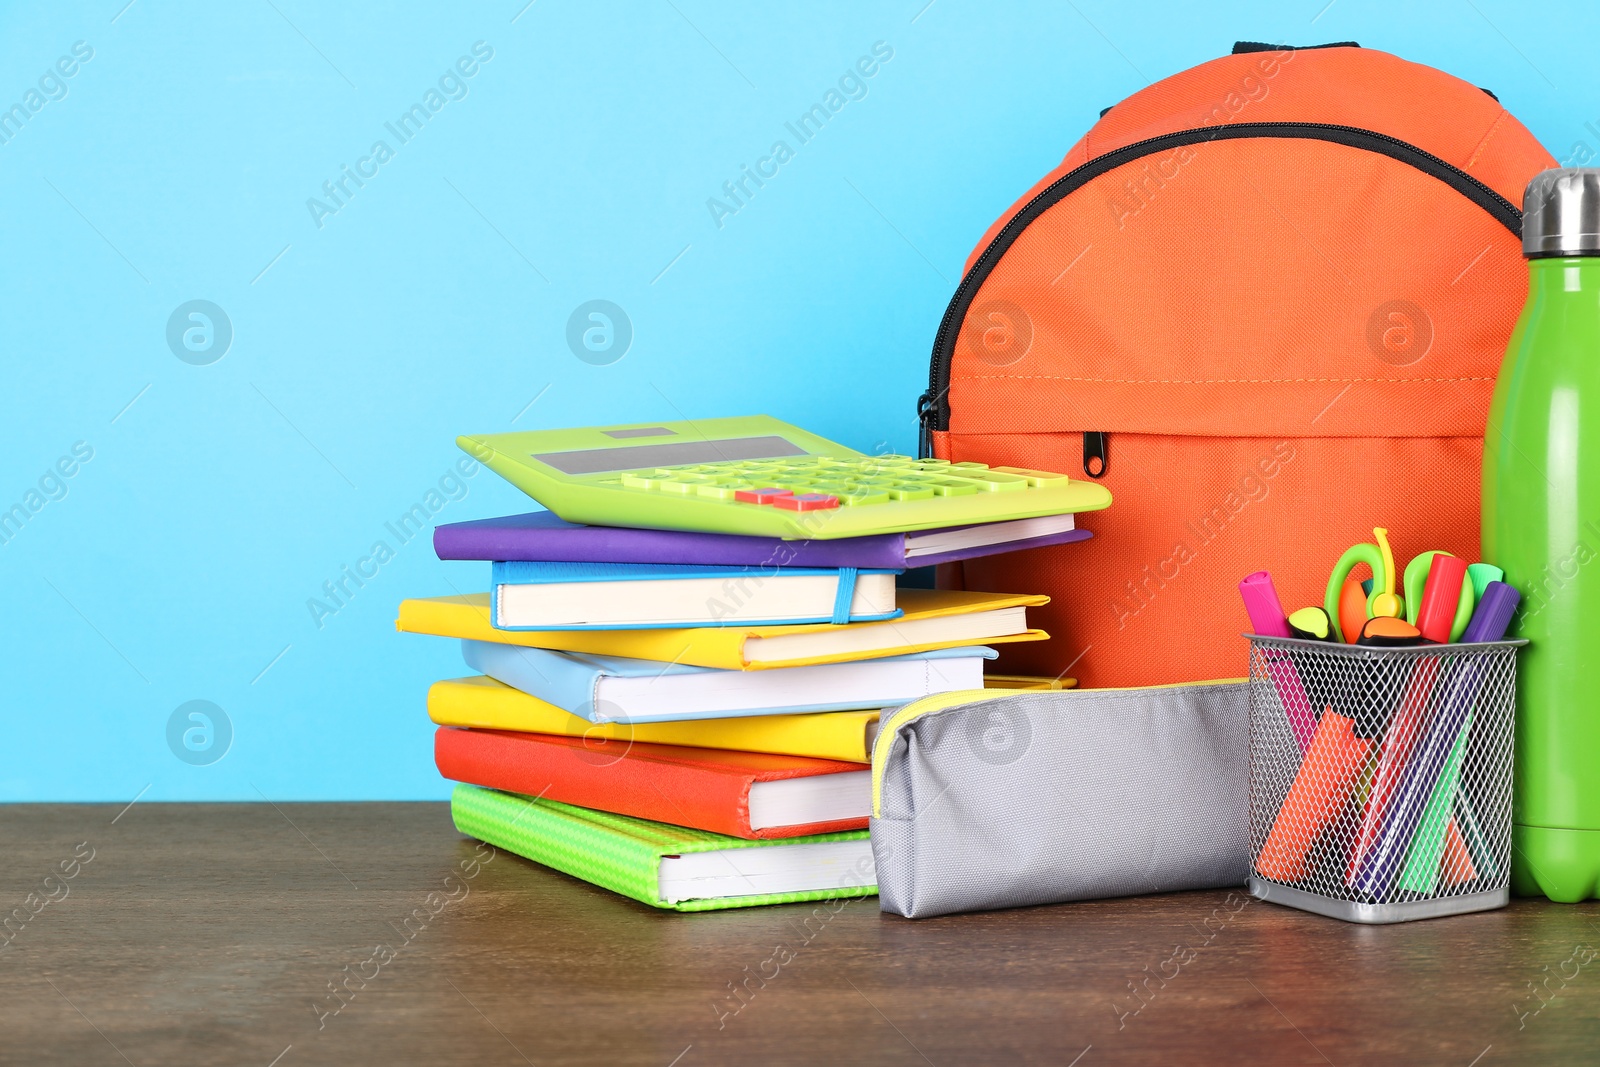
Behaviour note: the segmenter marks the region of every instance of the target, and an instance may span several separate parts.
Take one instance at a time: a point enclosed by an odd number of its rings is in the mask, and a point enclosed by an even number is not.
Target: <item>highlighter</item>
[[[1420,627],[1419,620],[1422,604],[1434,559],[1440,556],[1450,557],[1450,553],[1434,550],[1418,554],[1406,567],[1403,580],[1407,611],[1406,620]],[[1463,578],[1455,612],[1450,624],[1449,641],[1455,641],[1459,639],[1469,621],[1477,599],[1481,591],[1475,586],[1471,568],[1467,568],[1467,576]]]
[[[1411,560],[1403,574],[1403,587],[1407,606],[1406,617],[1407,621],[1416,625],[1425,584],[1433,557],[1444,553],[1435,550],[1421,552]]]
[[[1352,720],[1329,707],[1318,722],[1316,731],[1254,866],[1259,874],[1275,881],[1289,884],[1307,877],[1307,858],[1319,835],[1343,806],[1371,748],[1371,739],[1356,736]]]
[[[1335,607],[1338,613],[1338,634],[1345,643],[1354,644],[1358,639],[1362,628],[1367,618],[1367,606],[1368,594],[1365,584],[1348,578],[1340,589]]]
[[[1465,791],[1458,793],[1455,800],[1455,816],[1469,856],[1471,866],[1488,878],[1496,878],[1498,871],[1495,854],[1477,818],[1475,810]]]
[[[1463,832],[1458,828],[1459,819],[1453,818],[1447,825],[1442,855],[1437,874],[1449,886],[1455,886],[1472,880],[1478,876],[1476,868],[1471,857],[1471,851],[1465,841]]]
[[[1464,632],[1474,607],[1472,587],[1465,560],[1443,553],[1435,553],[1431,560],[1418,611],[1416,626],[1424,638],[1431,642],[1441,644],[1449,643],[1453,632]],[[1460,631],[1454,628],[1460,615]]]
[[[1254,633],[1261,636],[1286,638],[1291,636],[1285,614],[1268,571],[1259,571],[1248,575],[1239,582],[1239,590],[1245,604]]]
[[[1468,575],[1472,582],[1476,599],[1482,598],[1489,582],[1504,582],[1504,572],[1500,567],[1490,564],[1481,562],[1472,564],[1468,568]]]
[[[1303,754],[1310,744],[1316,727],[1316,715],[1307,696],[1301,679],[1287,653],[1280,650],[1263,650],[1263,656],[1298,747]],[[1292,635],[1281,604],[1268,571],[1257,571],[1240,581],[1239,590],[1250,618],[1253,632],[1260,636],[1287,638]]]
[[[1501,581],[1491,581],[1486,585],[1484,594],[1476,606],[1470,622],[1461,640],[1468,643],[1499,641],[1503,639],[1509,628],[1511,618],[1520,601],[1520,594],[1515,588]]]
[[[1405,693],[1393,711],[1355,841],[1346,873],[1346,883],[1354,886],[1361,863],[1379,835],[1388,806],[1394,797],[1424,722],[1441,661],[1438,656],[1418,656],[1406,684]]]
[[[1401,889],[1425,895],[1433,893],[1441,870],[1441,859],[1446,846],[1447,828],[1453,826],[1452,810],[1472,720],[1470,712],[1447,758],[1437,784],[1427,800],[1420,822],[1408,848],[1398,885]]]
[[[1374,616],[1363,625],[1357,644],[1368,647],[1406,647],[1421,643],[1423,635],[1418,628],[1402,619],[1388,616]]]
[[[1292,635],[1297,638],[1320,641],[1337,641],[1332,631],[1332,623],[1324,608],[1318,605],[1297,610],[1288,617],[1288,624]]]
[[[1324,708],[1338,700],[1336,664],[1326,662],[1326,656],[1304,656],[1296,667],[1303,683],[1312,709]],[[1297,610],[1289,616],[1289,626],[1294,637],[1304,640],[1334,643],[1338,641],[1333,624],[1322,607],[1313,606]],[[1302,751],[1309,745],[1311,738],[1307,735],[1302,746]]]

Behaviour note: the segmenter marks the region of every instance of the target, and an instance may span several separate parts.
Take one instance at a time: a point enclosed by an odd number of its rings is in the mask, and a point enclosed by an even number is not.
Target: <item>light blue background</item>
[[[914,449],[913,413],[934,331],[968,252],[991,220],[1058,160],[1102,109],[1150,82],[1228,51],[1236,37],[1301,44],[1353,38],[1488,86],[1563,160],[1579,140],[1600,149],[1600,76],[1592,5],[1470,0],[1417,3],[988,3],[954,0],[779,5],[676,0],[399,5],[250,0],[228,3],[15,4],[0,19],[0,107],[17,100],[80,39],[95,55],[0,150],[0,310],[5,376],[0,423],[0,509],[18,502],[77,441],[94,454],[0,551],[5,727],[0,799],[34,800],[442,798],[423,702],[430,681],[466,673],[453,643],[393,632],[399,599],[483,588],[488,566],[437,562],[425,537],[400,546],[386,528],[452,469],[456,433],[768,412],[858,448]],[[705,203],[769,146],[879,40],[894,53],[855,99],[719,229]],[[630,351],[608,367],[580,362],[564,342],[569,313],[596,297],[622,305],[635,328]],[[190,299],[214,300],[233,322],[232,349],[207,367],[180,362],[164,341],[169,314]],[[195,698],[223,707],[235,734],[225,758],[204,767],[180,762],[165,740],[169,715]],[[479,40],[495,50],[465,87],[404,146],[384,130]],[[305,203],[382,137],[396,154],[319,229]],[[319,629],[306,603],[382,538],[397,554]],[[441,522],[526,510],[527,500],[485,470],[437,513]]]

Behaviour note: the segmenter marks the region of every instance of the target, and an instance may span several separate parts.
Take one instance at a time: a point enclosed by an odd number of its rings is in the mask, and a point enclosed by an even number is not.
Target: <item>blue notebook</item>
[[[895,605],[895,571],[848,568],[779,568],[623,563],[502,561],[492,563],[492,624],[501,630],[646,629],[736,625],[777,625],[881,621],[903,614]]]
[[[712,718],[888,708],[935,693],[983,688],[983,663],[998,654],[984,646],[960,647],[878,659],[753,671],[726,670],[551,650],[464,639],[462,656],[472,669],[590,721],[640,723]]]

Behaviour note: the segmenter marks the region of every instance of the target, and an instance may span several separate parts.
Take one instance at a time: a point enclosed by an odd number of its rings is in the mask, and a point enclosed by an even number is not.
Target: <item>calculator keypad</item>
[[[1065,475],[1036,470],[890,455],[855,459],[809,456],[778,460],[728,461],[626,472],[608,485],[635,491],[706,499],[744,506],[771,506],[781,510],[802,512],[991,493],[1016,493],[1039,487],[1065,485],[1071,480]]]

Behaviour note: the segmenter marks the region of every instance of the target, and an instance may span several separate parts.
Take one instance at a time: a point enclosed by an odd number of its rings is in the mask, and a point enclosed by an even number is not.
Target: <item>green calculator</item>
[[[462,449],[565,520],[586,524],[808,539],[830,539],[941,528],[1101,509],[1112,503],[1105,487],[1052,472],[890,455],[868,456],[765,415],[708,420],[465,436],[456,441]]]

